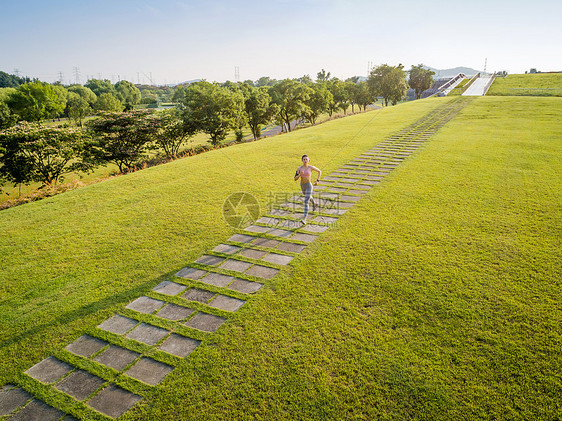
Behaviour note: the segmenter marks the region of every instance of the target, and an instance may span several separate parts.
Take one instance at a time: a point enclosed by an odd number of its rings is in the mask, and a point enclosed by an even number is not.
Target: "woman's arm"
[[[321,172],[322,174],[321,170],[316,167],[312,166],[311,165],[311,169],[314,171],[318,172],[318,177],[314,184],[315,185],[317,185],[318,181],[320,181],[321,177]]]
[[[294,180],[295,181],[297,181],[299,179],[300,175],[300,166],[296,171],[295,173]]]

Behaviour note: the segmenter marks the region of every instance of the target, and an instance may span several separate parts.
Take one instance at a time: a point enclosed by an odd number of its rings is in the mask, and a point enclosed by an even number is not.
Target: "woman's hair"
[[[309,155],[305,154],[301,157],[301,161],[304,157],[309,157],[307,156]]]

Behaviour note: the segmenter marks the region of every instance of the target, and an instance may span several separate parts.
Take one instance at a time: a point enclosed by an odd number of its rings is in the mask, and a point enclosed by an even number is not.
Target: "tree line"
[[[144,163],[151,152],[159,151],[169,158],[176,156],[188,140],[197,133],[206,133],[212,146],[220,145],[230,131],[234,131],[237,140],[242,140],[244,129],[249,128],[253,138],[258,139],[264,126],[274,122],[291,132],[291,122],[302,118],[314,125],[321,114],[333,115],[338,110],[355,112],[355,107],[364,110],[379,97],[387,104],[395,104],[405,97],[408,86],[405,75],[410,74],[409,84],[419,93],[430,86],[433,74],[419,65],[406,72],[402,65],[394,66],[383,65],[373,69],[365,82],[356,77],[343,81],[322,70],[314,81],[309,76],[278,81],[265,77],[255,82],[248,81],[236,83],[228,82],[221,84],[202,81],[175,88],[172,98],[177,107],[164,111],[134,108],[141,100],[141,91],[129,81],[123,81],[113,84],[107,80],[91,79],[84,85],[65,86],[37,81],[27,81],[19,86],[0,90],[0,143],[0,179],[17,185],[38,182],[48,185],[62,181],[65,174],[78,171],[88,172],[99,166],[113,163],[124,173]],[[67,114],[75,123],[74,127],[57,127],[46,125],[40,121]],[[84,124],[85,117],[96,113],[96,117]]]

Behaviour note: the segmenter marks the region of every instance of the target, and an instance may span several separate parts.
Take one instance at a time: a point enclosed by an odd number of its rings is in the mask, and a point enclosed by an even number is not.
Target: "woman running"
[[[313,166],[309,165],[309,158],[306,154],[301,157],[303,165],[299,167],[296,171],[294,179],[296,181],[300,176],[301,182],[301,190],[304,195],[304,216],[301,222],[304,226],[307,222],[307,219],[309,207],[309,202],[311,200],[314,212],[316,208],[316,205],[313,199],[312,199],[313,185],[311,181],[312,175],[312,171],[316,171],[318,173],[318,177],[314,184],[315,186],[320,180],[321,174],[321,170]]]

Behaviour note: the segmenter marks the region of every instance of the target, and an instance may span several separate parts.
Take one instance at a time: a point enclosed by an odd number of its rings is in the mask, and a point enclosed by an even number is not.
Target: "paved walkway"
[[[465,96],[482,96],[486,93],[488,86],[493,75],[481,75],[480,77],[476,78],[470,86],[466,90],[462,95]]]
[[[352,207],[370,190],[463,108],[471,100],[460,97],[434,110],[421,119],[398,132],[324,178],[316,189],[319,208],[311,214],[311,222],[302,228],[298,222],[302,217],[302,195],[296,195],[281,203],[252,225],[238,232],[178,272],[175,280],[162,282],[149,293],[130,302],[120,311],[60,350],[25,371],[21,385],[5,385],[0,392],[0,417],[10,415],[9,420],[66,420],[77,419],[64,412],[74,412],[74,416],[84,418],[102,414],[117,419],[142,399],[145,392],[160,383],[175,367],[223,324],[272,278]],[[42,397],[32,396],[23,385],[36,383]],[[63,396],[59,401],[79,403],[55,409],[53,396]]]

